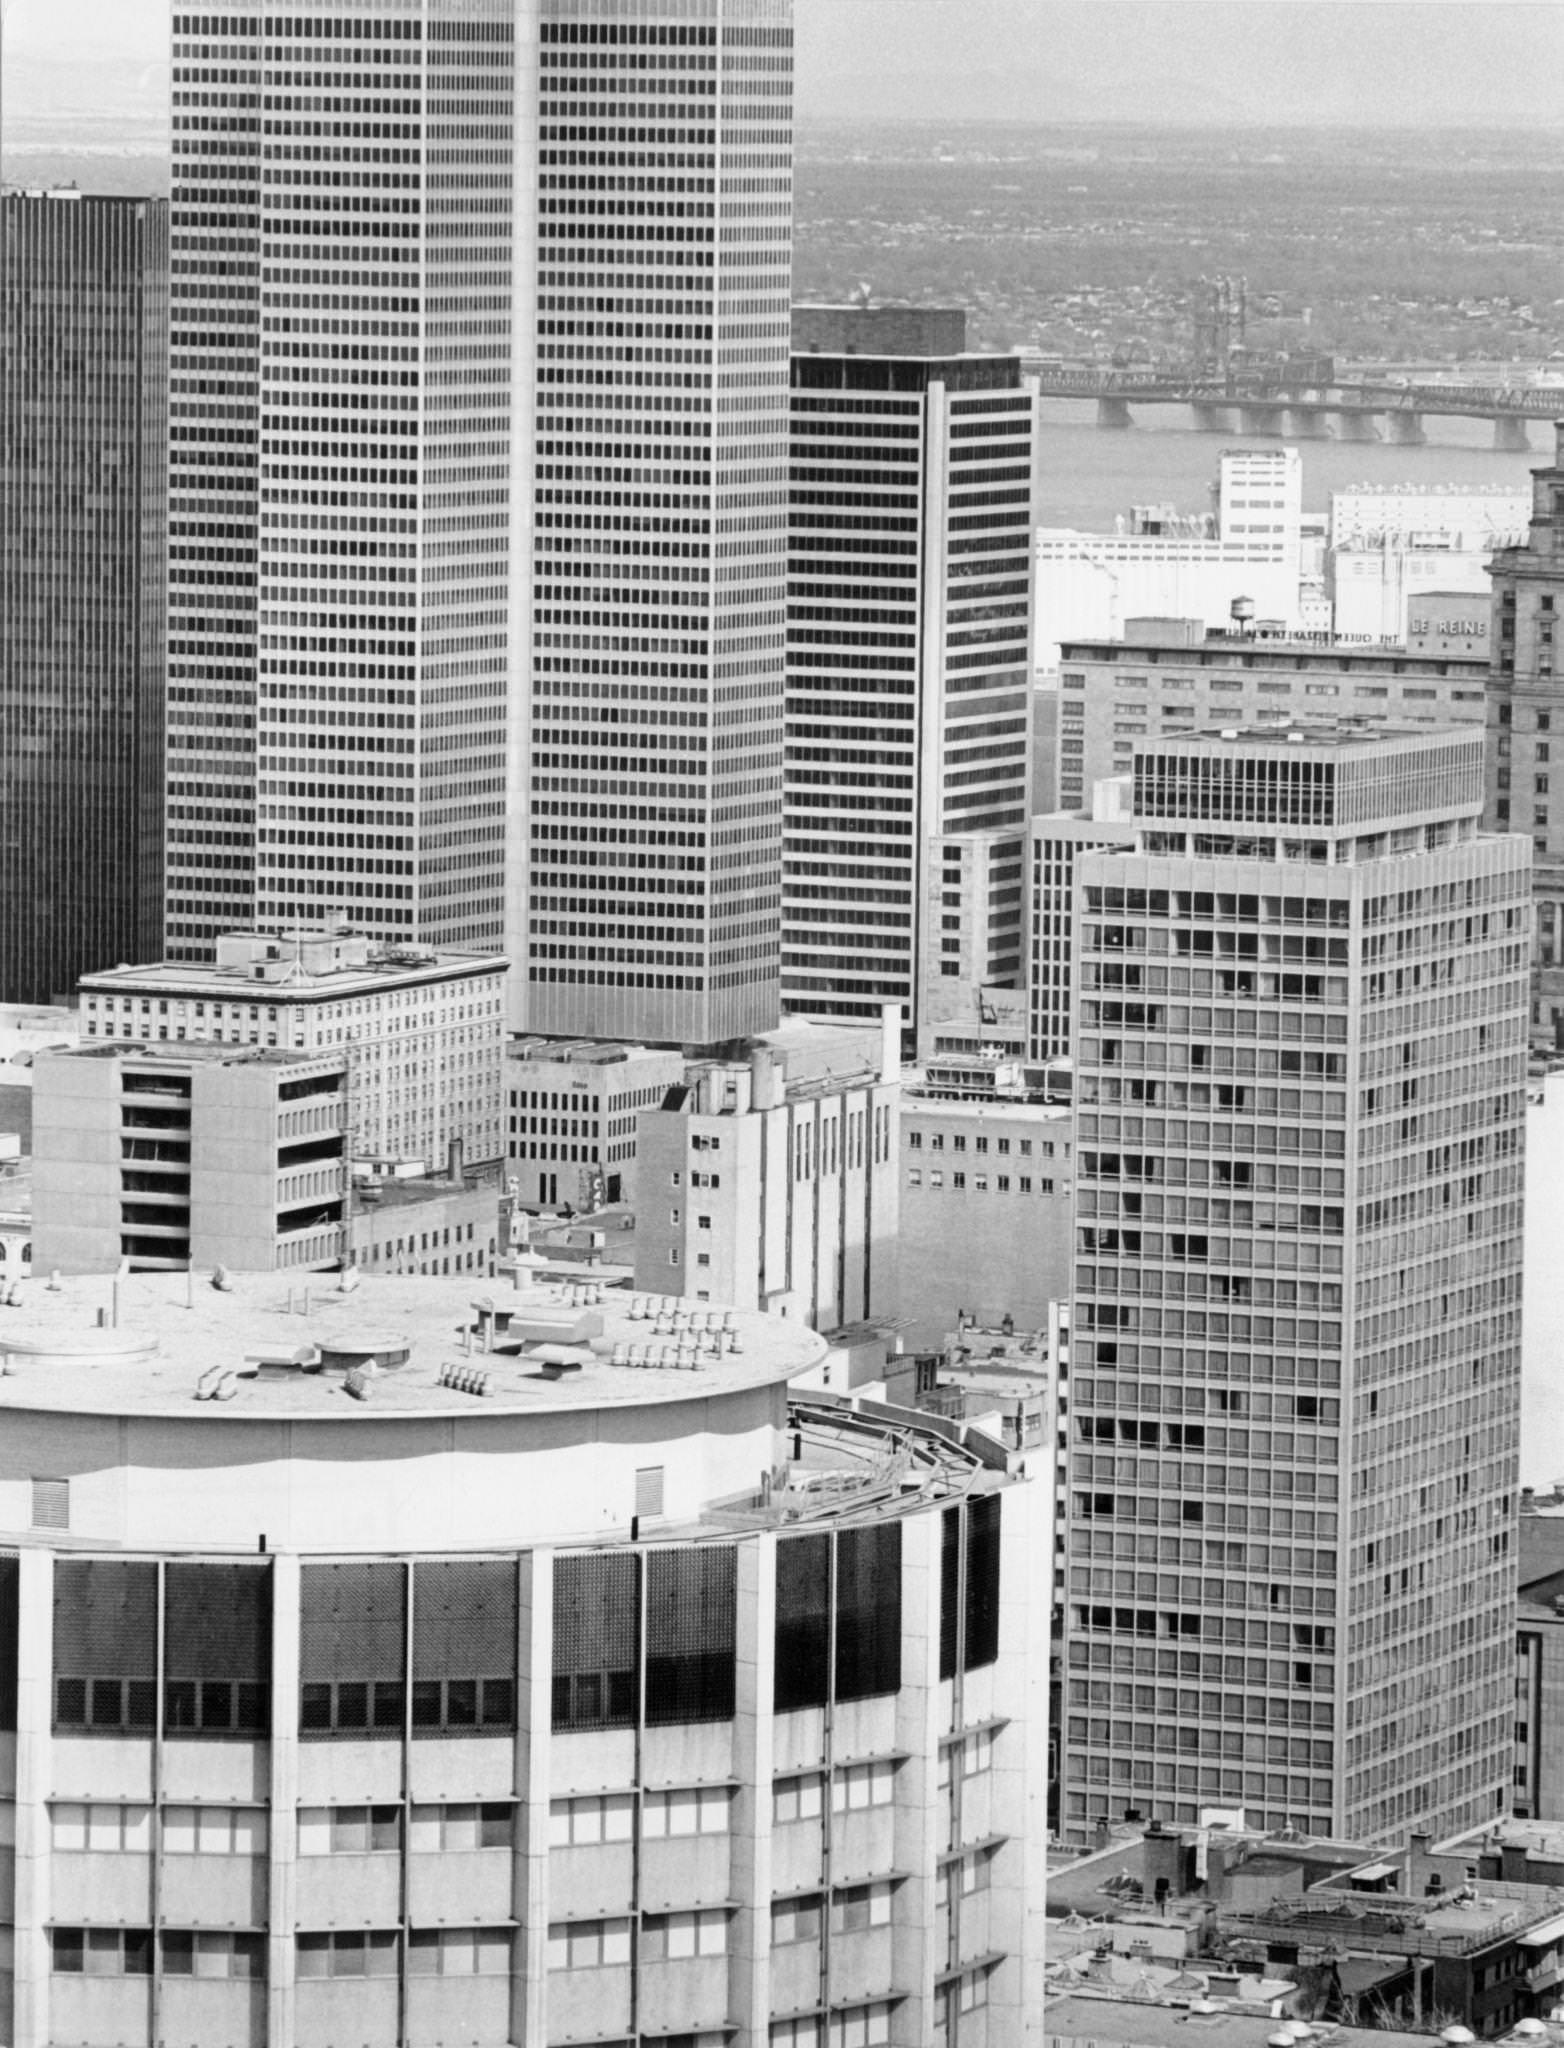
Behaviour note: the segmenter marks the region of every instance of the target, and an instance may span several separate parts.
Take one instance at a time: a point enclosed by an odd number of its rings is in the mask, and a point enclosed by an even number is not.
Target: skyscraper
[[[1014,356],[966,354],[964,316],[948,309],[800,307],[794,318],[782,994],[787,1010],[824,1017],[872,1016],[893,999],[919,1024],[920,988],[931,977],[961,986],[968,1006],[992,956],[1019,966],[1030,708],[1030,624],[1036,399]],[[962,876],[1015,869],[1007,924],[962,902]],[[920,913],[939,902],[941,933],[930,933]],[[942,904],[947,866],[955,877],[953,903]]]
[[[515,958],[526,958],[525,1021],[530,1030],[707,1044],[773,1025],[777,1017],[792,136],[791,0],[658,0],[630,11],[593,0],[540,0],[535,538],[528,840],[517,874]]]
[[[294,922],[342,910],[376,935],[507,949],[523,965],[518,1020],[537,1030],[707,1043],[776,1021],[792,37],[786,0],[664,0],[631,16],[605,0],[346,0],[329,16],[293,15],[286,0],[250,0],[237,13],[175,15],[176,434],[169,954],[203,956],[235,921]]]
[[[1553,463],[1533,472],[1533,512],[1526,544],[1497,551],[1492,562],[1486,819],[1493,828],[1530,833],[1535,851],[1534,890],[1536,907],[1532,1024],[1538,1035],[1564,1045],[1564,803],[1553,802],[1551,750],[1555,717],[1564,735],[1564,700],[1555,672],[1557,634],[1564,616],[1564,424],[1559,425]]]
[[[339,0],[330,15],[295,15],[283,0],[244,0],[220,14],[174,14],[174,122],[168,955],[209,958],[219,932],[239,922],[310,923],[337,909],[376,936],[494,949],[501,945],[510,725],[519,690],[512,565],[515,484],[527,453],[515,408],[527,331],[513,250],[517,156],[516,0]]]
[[[1324,728],[1150,740],[1134,759],[1135,847],[1077,854],[1077,1230],[1069,1515],[1064,1824],[1073,1835],[1127,1811],[1187,1823],[1209,1806],[1357,1840],[1472,1828],[1507,1810],[1513,1760],[1514,1581],[1530,849],[1525,838],[1481,835],[1482,741],[1478,732]]]
[[[0,1001],[65,1001],[79,974],[158,949],[161,925],[164,551],[168,210],[162,200],[85,196],[74,192],[5,194],[0,382],[5,472],[0,505]]]

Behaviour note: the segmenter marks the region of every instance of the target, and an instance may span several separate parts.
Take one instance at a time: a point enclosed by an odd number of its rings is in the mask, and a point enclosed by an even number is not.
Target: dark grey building
[[[1019,985],[1031,719],[1030,628],[1037,393],[1015,356],[968,353],[959,309],[799,307],[793,310],[782,982],[784,1010],[823,1017],[870,1017],[894,999],[925,1038],[938,1023],[980,1039],[991,988]]]
[[[160,951],[163,849],[164,628],[168,214],[163,200],[56,193],[4,194],[0,289],[0,855],[0,1000],[31,1003],[69,997],[79,974]]]

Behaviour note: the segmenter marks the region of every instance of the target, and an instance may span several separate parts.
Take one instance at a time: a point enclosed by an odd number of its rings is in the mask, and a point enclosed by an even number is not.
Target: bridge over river
[[[1455,416],[1492,420],[1496,450],[1525,451],[1530,445],[1527,422],[1564,419],[1564,387],[1547,387],[1361,380],[1292,389],[1247,378],[1232,384],[1214,376],[1152,370],[1061,366],[1034,358],[1022,358],[1027,372],[1039,378],[1042,397],[1095,401],[1099,426],[1123,429],[1133,425],[1132,407],[1177,405],[1188,408],[1194,426],[1202,430],[1320,439],[1334,436],[1345,440],[1384,440],[1403,445],[1423,445],[1429,416]]]

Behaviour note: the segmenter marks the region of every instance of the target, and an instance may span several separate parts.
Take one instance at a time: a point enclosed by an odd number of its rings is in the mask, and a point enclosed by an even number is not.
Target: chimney
[[[779,1106],[782,1100],[782,1090],[775,1056],[770,1048],[757,1046],[751,1050],[749,1058],[751,1107],[756,1110],[768,1110]]]
[[[900,1079],[902,1006],[896,1002],[882,1003],[882,1023],[880,1069],[881,1082],[896,1081]]]
[[[463,1140],[459,1137],[452,1137],[448,1144],[447,1177],[452,1182],[461,1181],[463,1170]]]

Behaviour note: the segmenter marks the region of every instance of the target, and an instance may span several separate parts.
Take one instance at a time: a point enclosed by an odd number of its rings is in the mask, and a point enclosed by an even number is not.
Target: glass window
[[[632,1794],[622,1793],[551,1801],[550,1809],[550,1846],[589,1845],[630,1840],[633,1832],[634,1798]]]
[[[729,1787],[690,1788],[646,1793],[643,1805],[642,1829],[645,1837],[656,1837],[722,1833],[727,1831],[730,1802]]]
[[[777,1779],[774,1784],[773,1823],[782,1824],[819,1817],[822,1811],[823,1777],[818,1772]]]
[[[726,1953],[729,1914],[724,1907],[704,1910],[643,1916],[641,1954],[645,1961],[667,1960],[671,1961]]]
[[[630,1959],[630,1922],[626,1919],[553,1923],[549,1929],[548,1966],[552,1969],[628,1966]]]
[[[772,1943],[776,1945],[820,1938],[823,1919],[823,1898],[819,1893],[775,1902],[772,1906]]]

